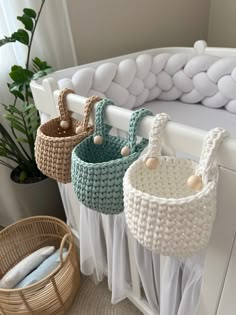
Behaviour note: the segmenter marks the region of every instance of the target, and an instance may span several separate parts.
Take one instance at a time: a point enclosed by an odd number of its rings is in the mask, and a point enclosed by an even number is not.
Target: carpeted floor
[[[111,303],[111,293],[108,289],[107,285],[107,281],[106,277],[105,280],[97,286],[94,284],[90,278],[82,276],[81,279],[81,286],[78,295],[75,300],[72,306],[67,315],[106,315],[142,315],[142,313],[127,299],[117,304],[113,305]]]

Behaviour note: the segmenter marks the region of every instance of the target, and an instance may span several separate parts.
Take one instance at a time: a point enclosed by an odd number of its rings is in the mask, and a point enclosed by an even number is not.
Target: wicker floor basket
[[[65,314],[67,310],[70,306],[79,288],[80,280],[79,266],[77,254],[73,240],[72,234],[67,225],[60,220],[52,217],[44,216],[36,216],[19,221],[0,232],[0,279],[9,270],[24,258],[39,248],[50,245],[60,248],[61,252],[61,264],[49,275],[40,281],[22,289],[0,289],[0,314],[5,315],[11,315],[15,314],[24,315],[38,315]],[[66,258],[62,259],[62,251],[65,247],[68,251]]]

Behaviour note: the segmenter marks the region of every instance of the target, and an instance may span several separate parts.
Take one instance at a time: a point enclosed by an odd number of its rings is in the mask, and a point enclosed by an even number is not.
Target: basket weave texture
[[[66,105],[66,96],[71,93],[75,93],[69,89],[65,89],[60,93],[58,101],[60,114],[60,117],[55,118],[42,125],[38,129],[35,144],[35,157],[38,168],[46,175],[60,182],[65,183],[71,182],[71,154],[72,150],[76,145],[93,132],[93,127],[88,125],[91,110],[93,106],[101,98],[94,96],[89,98],[86,103],[83,122],[77,120],[71,117]],[[69,125],[62,129],[61,121]],[[80,127],[80,130],[78,134],[78,127]]]
[[[225,130],[218,128],[211,130],[206,137],[203,146],[202,152],[199,163],[189,159],[184,159],[173,157],[161,156],[161,143],[163,131],[168,119],[167,114],[160,114],[155,117],[149,136],[149,149],[147,154],[130,166],[125,175],[123,183],[124,191],[124,208],[127,225],[133,235],[144,247],[157,252],[163,255],[185,257],[195,254],[207,245],[209,241],[216,213],[216,192],[218,177],[218,169],[214,162],[215,156],[218,148],[223,139],[227,134]],[[192,174],[202,177],[203,187],[200,191],[196,191],[188,187],[187,181]],[[154,171],[147,168],[146,163],[149,158],[155,158],[159,160],[159,165]]]
[[[21,289],[0,289],[0,314],[5,315],[13,315],[17,314],[22,315],[60,315],[65,314],[72,302],[79,288],[80,280],[79,263],[71,231],[65,223],[56,218],[45,216],[37,216],[22,220],[6,228],[0,232],[0,246],[1,250],[0,261],[0,278],[10,269],[27,256],[39,248],[50,245],[60,249],[60,254],[61,264],[49,275],[37,283]],[[63,248],[67,248],[68,254],[64,259],[62,255]]]
[[[143,138],[139,143],[136,143],[137,137],[137,130],[142,119],[146,116],[152,114],[149,110],[143,109],[139,109],[132,114],[129,124],[129,132],[128,139],[109,135],[110,128],[104,124],[105,107],[113,102],[107,99],[104,99],[96,105],[95,130],[94,134],[76,146],[72,153],[72,184],[75,192],[80,202],[91,209],[96,210],[105,214],[116,214],[122,212],[124,207],[123,202],[123,192],[122,181],[126,170],[139,156],[149,141]],[[122,156],[121,151],[123,147],[128,147],[130,152],[128,156]],[[94,140],[96,136],[101,136],[103,140],[102,144],[95,144]]]

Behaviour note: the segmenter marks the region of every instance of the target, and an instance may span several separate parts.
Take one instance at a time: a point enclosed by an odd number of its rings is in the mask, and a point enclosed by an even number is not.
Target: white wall
[[[68,6],[74,40],[79,63],[82,64],[136,51],[163,46],[192,46],[195,41],[199,39],[207,39],[209,10],[210,0],[108,0],[68,0]]]
[[[236,16],[235,18],[236,10],[236,0],[211,0],[211,6],[209,19],[209,23],[208,44],[211,46],[236,47]]]

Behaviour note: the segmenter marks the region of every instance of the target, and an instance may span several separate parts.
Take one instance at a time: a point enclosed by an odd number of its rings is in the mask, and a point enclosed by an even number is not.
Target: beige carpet
[[[111,293],[108,289],[107,285],[107,281],[106,277],[105,280],[97,286],[94,284],[90,278],[82,276],[81,279],[81,285],[80,290],[72,306],[67,315],[127,315],[141,315],[142,313],[127,299],[117,304],[113,305],[111,303]]]

